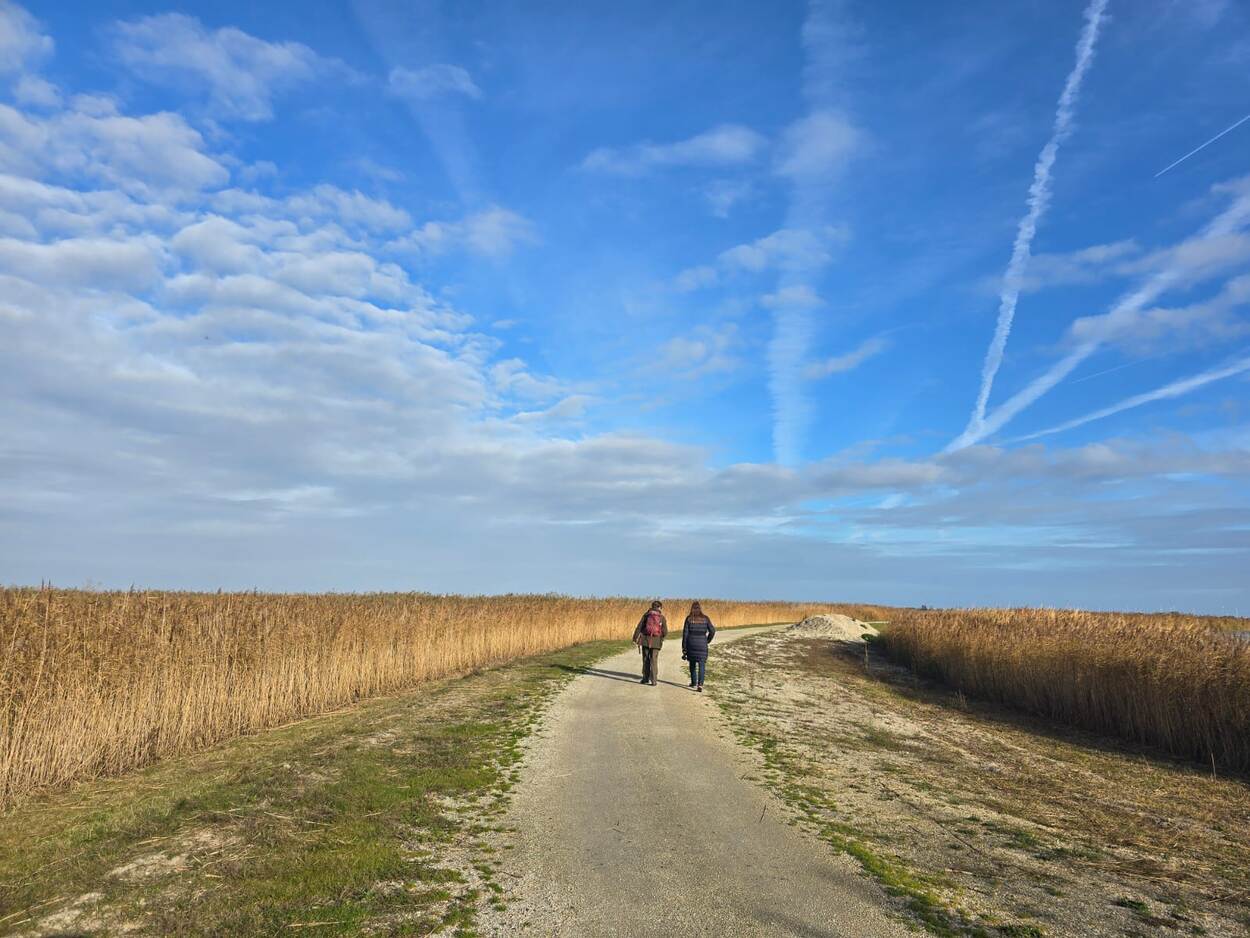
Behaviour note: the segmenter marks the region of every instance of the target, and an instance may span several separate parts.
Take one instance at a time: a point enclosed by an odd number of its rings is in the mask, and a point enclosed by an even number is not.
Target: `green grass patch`
[[[129,777],[86,784],[19,808],[0,820],[0,934],[25,929],[79,901],[83,914],[62,920],[66,932],[114,931],[133,924],[141,935],[221,935],[357,934],[364,928],[379,934],[424,934],[440,926],[452,933],[470,935],[478,896],[499,891],[491,878],[489,832],[514,777],[522,742],[545,701],[580,669],[625,646],[620,643],[593,643],[414,690],[242,739],[193,756],[161,763]]]

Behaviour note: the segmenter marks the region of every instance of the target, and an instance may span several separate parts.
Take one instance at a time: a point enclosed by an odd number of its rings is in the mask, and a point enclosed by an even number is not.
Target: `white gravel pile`
[[[862,642],[865,636],[875,636],[879,633],[873,626],[842,614],[822,614],[809,617],[791,626],[789,631],[801,637],[828,638],[841,641]]]

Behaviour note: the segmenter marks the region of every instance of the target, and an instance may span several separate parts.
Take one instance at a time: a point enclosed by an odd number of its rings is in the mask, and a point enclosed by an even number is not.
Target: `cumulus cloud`
[[[53,54],[54,40],[44,33],[40,24],[25,8],[9,0],[0,0],[0,74],[13,74],[37,66]]]
[[[275,97],[331,71],[347,72],[342,64],[322,57],[303,44],[290,41],[269,42],[232,27],[210,30],[194,17],[177,13],[167,13],[119,23],[114,27],[113,46],[118,59],[146,81],[204,93],[214,114],[255,122],[272,119]]]
[[[423,101],[449,95],[457,95],[473,99],[481,99],[482,92],[469,73],[462,67],[449,64],[434,64],[416,69],[401,67],[393,68],[389,74],[388,85],[391,92],[400,97],[413,101]]]
[[[624,175],[641,175],[658,168],[687,166],[700,167],[719,167],[743,164],[753,161],[768,143],[763,136],[747,127],[733,124],[724,124],[684,140],[665,144],[645,142],[622,148],[599,148],[588,154],[581,164],[584,170]]]
[[[288,197],[284,204],[290,211],[318,219],[332,219],[354,226],[360,226],[375,232],[391,232],[405,229],[413,223],[408,212],[384,200],[364,195],[358,191],[349,191],[327,184],[319,184],[306,193]]]
[[[60,106],[62,100],[59,88],[50,82],[37,76],[27,74],[20,77],[14,88],[14,97],[18,103],[22,105],[46,108],[54,108]]]
[[[57,174],[70,174],[113,185],[130,192],[186,191],[217,187],[228,181],[228,171],[220,161],[206,152],[204,137],[177,114],[159,113],[135,117],[117,114],[108,98],[74,98],[69,109],[46,116],[31,115],[0,104],[0,130],[5,138],[0,144],[0,170],[32,178],[44,178]]]
[[[457,221],[429,221],[391,244],[393,248],[399,250],[414,250],[434,254],[454,249],[466,250],[477,255],[498,259],[507,257],[519,246],[536,243],[538,239],[537,231],[531,222],[519,214],[501,206],[495,205],[469,215]]]

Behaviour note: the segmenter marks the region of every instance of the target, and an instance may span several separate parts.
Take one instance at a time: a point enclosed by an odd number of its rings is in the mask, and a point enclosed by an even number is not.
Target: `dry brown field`
[[[1250,642],[1238,640],[1229,633],[1250,626],[1245,618],[1188,616],[1177,613],[1136,614],[1037,609],[934,610],[895,609],[882,616],[891,621],[883,636],[890,656],[971,696],[1014,706],[1044,717],[1162,749],[1168,753],[1238,772],[1250,772]]]
[[[209,593],[151,591],[107,592],[42,588],[4,588],[0,592],[0,808],[81,779],[120,774],[169,755],[201,749],[217,742],[442,678],[588,641],[628,638],[647,602],[628,598],[581,599],[555,595],[464,596],[419,594],[317,594]],[[721,626],[796,620],[812,607],[786,603],[704,602],[705,611]],[[665,603],[674,628],[680,628],[684,601]]]

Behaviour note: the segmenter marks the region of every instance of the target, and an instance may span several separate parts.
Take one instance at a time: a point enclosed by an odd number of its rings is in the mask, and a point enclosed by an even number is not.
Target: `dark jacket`
[[[682,638],[682,651],[684,656],[691,660],[706,660],[708,655],[708,646],[716,634],[715,626],[706,615],[693,615],[687,617],[683,625]]]
[[[647,636],[644,632],[647,617],[647,613],[643,614],[635,630],[633,637],[634,642],[644,647],[655,648],[661,648],[668,631],[667,621],[663,614],[660,615],[661,623],[661,636]]]

